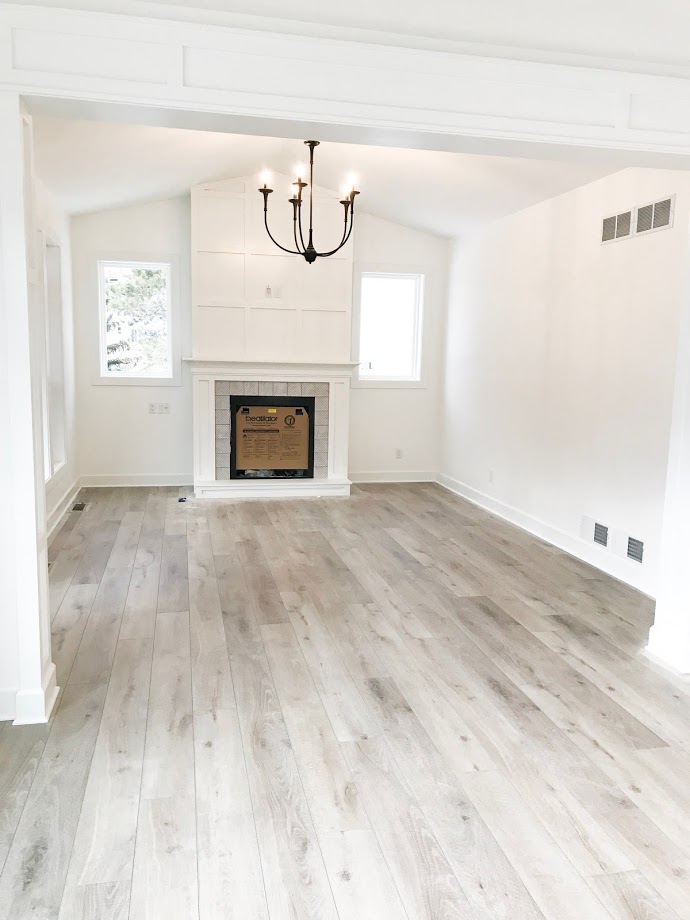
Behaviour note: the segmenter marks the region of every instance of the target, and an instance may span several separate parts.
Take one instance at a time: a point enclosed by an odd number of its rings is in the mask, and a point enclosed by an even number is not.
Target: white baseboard
[[[687,629],[684,638],[682,630],[675,628],[676,624],[670,627],[655,623],[651,628],[645,653],[654,661],[677,672],[682,675],[690,675],[690,644],[687,640]]]
[[[149,474],[88,474],[80,477],[80,487],[122,487],[145,486],[155,487],[160,486],[188,486],[193,484],[193,478],[191,474],[175,474],[171,475]]]
[[[635,562],[611,554],[595,544],[591,544],[578,537],[563,531],[521,510],[502,502],[475,489],[470,486],[444,474],[438,474],[436,480],[439,485],[478,506],[536,536],[613,577],[654,598],[654,587],[651,583],[648,574]]]
[[[17,687],[9,687],[7,688],[0,688],[0,722],[10,721],[14,720],[16,712],[16,707]]]
[[[400,471],[392,470],[390,471],[366,471],[352,472],[349,474],[352,482],[357,483],[377,483],[432,482],[436,481],[437,477],[435,473],[428,471]]]
[[[41,688],[17,691],[15,697],[14,725],[42,724],[48,722],[59,692],[56,680],[56,668],[54,663],[50,662],[44,671]]]
[[[81,487],[79,480],[76,480],[66,489],[61,497],[52,509],[47,509],[47,533],[49,539],[63,517],[75,500]]]
[[[351,484],[349,479],[293,479],[269,479],[259,480],[246,479],[202,482],[195,483],[195,498],[213,498],[278,499],[294,497],[308,497],[349,496]]]

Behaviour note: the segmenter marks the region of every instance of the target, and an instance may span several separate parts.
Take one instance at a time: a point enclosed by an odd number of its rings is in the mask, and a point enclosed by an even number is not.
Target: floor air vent
[[[661,229],[672,226],[673,208],[673,198],[668,198],[658,202],[637,208],[635,232],[638,234]]]
[[[83,502],[78,502],[73,505],[72,511],[83,511],[85,508],[85,503]]]
[[[627,556],[635,561],[642,563],[644,546],[643,542],[630,536],[628,539]]]
[[[608,546],[608,527],[602,524],[594,522],[594,534],[593,538],[595,542],[603,546]]]

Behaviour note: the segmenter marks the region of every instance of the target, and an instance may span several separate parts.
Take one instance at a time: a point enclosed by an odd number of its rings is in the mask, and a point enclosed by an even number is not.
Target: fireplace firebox
[[[230,479],[301,478],[314,478],[314,440],[315,398],[311,396],[294,397],[282,396],[230,396],[231,427],[230,434]]]

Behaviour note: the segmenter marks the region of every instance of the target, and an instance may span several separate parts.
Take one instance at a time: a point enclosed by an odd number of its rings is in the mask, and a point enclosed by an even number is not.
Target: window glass
[[[359,379],[412,381],[420,379],[421,306],[423,283],[423,276],[415,274],[363,273],[361,277]]]
[[[161,378],[172,377],[170,286],[170,265],[162,263],[122,262],[99,262],[101,314],[101,370],[104,377],[146,377]]]

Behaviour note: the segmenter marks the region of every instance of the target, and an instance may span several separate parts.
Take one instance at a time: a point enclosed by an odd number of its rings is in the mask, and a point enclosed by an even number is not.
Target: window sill
[[[113,386],[117,387],[122,386],[149,387],[177,387],[182,385],[181,378],[177,377],[156,378],[154,377],[125,377],[121,378],[109,377],[98,377],[92,380],[92,385],[101,386]]]
[[[424,380],[398,380],[392,379],[388,380],[380,379],[361,379],[353,378],[352,383],[353,389],[427,389],[427,382]]]

